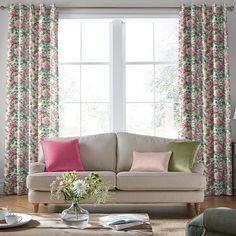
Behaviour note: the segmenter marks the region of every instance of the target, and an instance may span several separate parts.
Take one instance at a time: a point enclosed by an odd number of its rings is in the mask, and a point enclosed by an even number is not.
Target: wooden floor
[[[188,207],[184,204],[170,204],[166,205],[163,204],[159,205],[148,205],[142,206],[140,205],[136,206],[136,205],[128,207],[117,206],[117,205],[110,208],[102,206],[100,207],[96,207],[89,211],[100,212],[128,212],[126,211],[133,212],[145,212],[149,213],[150,217],[157,218],[190,218],[195,215],[194,206]],[[26,195],[20,196],[13,195],[11,196],[6,196],[0,197],[0,207],[8,206],[12,212],[16,212],[27,213],[32,212],[32,205],[28,201]],[[202,210],[208,208],[221,207],[225,207],[236,208],[236,197],[230,197],[222,196],[220,197],[206,197],[205,201],[202,205]],[[39,212],[43,213],[52,212],[61,212],[61,206],[53,205],[49,205],[49,208],[40,203]]]

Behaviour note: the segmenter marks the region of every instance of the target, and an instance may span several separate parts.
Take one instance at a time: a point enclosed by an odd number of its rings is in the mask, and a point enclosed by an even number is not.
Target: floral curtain
[[[58,64],[57,45],[58,23],[58,14],[54,6],[47,7],[43,5],[36,7],[32,5],[27,6],[19,4],[10,5],[9,13],[8,38],[7,90],[7,94],[6,103],[7,107],[6,114],[6,139],[5,143],[4,190],[6,194],[23,194],[28,192],[25,185],[28,168],[30,162],[37,161],[38,153],[38,144],[41,138],[53,135],[57,135],[58,131]]]
[[[180,133],[183,138],[201,140],[202,144],[201,157],[199,161],[203,161],[206,168],[205,172],[207,179],[207,186],[206,195],[232,195],[231,141],[230,112],[230,86],[228,62],[228,49],[227,38],[226,15],[226,10],[225,6],[203,6],[183,6],[180,12],[180,19],[179,23],[180,27],[179,56],[179,81],[180,103]]]

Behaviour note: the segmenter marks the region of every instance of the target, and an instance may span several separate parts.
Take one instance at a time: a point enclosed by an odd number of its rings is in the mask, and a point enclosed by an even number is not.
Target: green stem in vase
[[[75,214],[77,220],[78,219],[79,211],[78,213],[79,207],[77,202],[73,202],[73,204],[72,202]]]

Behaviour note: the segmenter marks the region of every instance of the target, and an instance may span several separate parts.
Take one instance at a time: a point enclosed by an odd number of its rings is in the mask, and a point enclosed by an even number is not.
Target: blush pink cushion
[[[41,142],[45,163],[45,171],[49,172],[64,171],[83,171],[84,169],[83,165],[80,159],[80,152],[78,139],[71,139],[69,140],[42,140]]]
[[[135,171],[152,172],[156,171],[157,172],[167,172],[168,170],[168,165],[170,158],[172,152],[142,152],[144,153],[138,152],[133,152],[133,162],[130,171]]]

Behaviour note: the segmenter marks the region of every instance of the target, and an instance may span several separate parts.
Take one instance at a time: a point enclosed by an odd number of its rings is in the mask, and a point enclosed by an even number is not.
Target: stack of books
[[[144,224],[144,221],[138,217],[134,215],[130,214],[111,214],[113,215],[105,216],[100,218],[100,224],[105,227],[111,228],[114,230],[120,230],[143,224]]]

